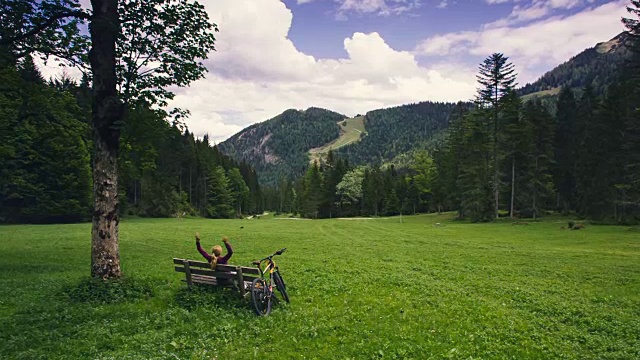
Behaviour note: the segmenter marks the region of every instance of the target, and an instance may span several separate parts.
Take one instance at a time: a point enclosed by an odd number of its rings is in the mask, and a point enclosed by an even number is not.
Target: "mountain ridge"
[[[371,110],[363,115],[364,131],[357,139],[346,144],[337,144],[343,130],[340,125],[343,121],[354,119],[330,110],[314,107],[303,110],[289,109],[270,119],[251,125],[218,145],[220,150],[238,161],[245,161],[256,169],[262,183],[275,185],[283,178],[293,179],[303,174],[310,160],[320,159],[333,144],[335,153],[355,164],[379,163],[391,160],[417,148],[433,148],[448,126],[450,114],[456,103],[424,101]],[[623,46],[626,36],[624,32],[609,40],[598,43],[586,49],[550,70],[533,83],[529,83],[517,90],[524,100],[536,97],[555,98],[562,86],[578,89],[590,84],[600,96],[619,74],[620,65],[628,55],[628,50]],[[288,130],[281,129],[286,123],[293,128]]]

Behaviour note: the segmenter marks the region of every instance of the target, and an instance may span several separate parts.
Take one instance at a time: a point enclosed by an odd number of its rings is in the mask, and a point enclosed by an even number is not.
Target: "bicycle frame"
[[[258,270],[260,270],[260,277],[265,278],[265,274],[269,271],[269,280],[271,280],[271,276],[274,272],[278,270],[275,260],[273,260],[273,256],[280,255],[287,249],[285,248],[281,250],[279,250],[273,254],[266,257],[266,258],[258,260],[253,263],[258,266]],[[262,269],[262,263],[266,261],[267,262],[268,262],[267,267],[266,265],[263,271]]]
[[[268,272],[270,276],[277,268],[274,260],[269,258],[265,259],[262,259],[258,265],[257,265],[262,277],[266,277],[264,275]],[[263,271],[261,264],[266,261],[268,261],[268,263],[265,267]]]
[[[281,293],[285,301],[289,302],[289,299],[282,278],[279,274],[279,271],[275,261],[272,259],[277,255],[281,255],[287,248],[283,248],[275,253],[258,261],[254,261],[253,264],[257,266],[260,274],[260,278],[256,278],[252,281],[251,290],[251,294],[254,307],[257,314],[263,316],[269,314],[271,307],[271,300],[278,301],[278,299],[274,294],[274,287],[276,287]],[[275,277],[274,272],[279,275]],[[266,261],[266,266],[262,267]]]

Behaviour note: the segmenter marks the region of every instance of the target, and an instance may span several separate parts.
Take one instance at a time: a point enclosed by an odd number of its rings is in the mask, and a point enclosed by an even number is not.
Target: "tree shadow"
[[[181,287],[176,293],[174,298],[177,305],[189,311],[199,308],[216,309],[247,308],[247,303],[245,298],[240,298],[238,292],[234,289],[195,284],[189,287]]]

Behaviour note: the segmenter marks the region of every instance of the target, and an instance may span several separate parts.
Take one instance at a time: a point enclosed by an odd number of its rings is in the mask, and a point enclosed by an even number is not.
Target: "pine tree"
[[[554,181],[556,185],[558,193],[558,206],[565,214],[575,206],[575,181],[576,143],[576,137],[577,105],[573,91],[568,87],[563,87],[559,94],[558,99],[556,115],[556,129],[554,143],[555,155],[555,162]]]
[[[413,177],[413,181],[423,200],[427,197],[433,196],[433,189],[438,178],[438,169],[437,169],[433,159],[426,151],[422,150],[423,151],[417,151],[414,156],[412,170],[416,173]]]
[[[520,170],[527,161],[525,155],[528,149],[525,139],[527,138],[526,133],[529,128],[527,123],[522,120],[520,115],[522,103],[518,95],[515,91],[510,91],[503,97],[502,104],[502,122],[504,129],[503,133],[506,156],[509,176],[510,190],[509,198],[510,202],[509,213],[512,220],[515,215],[516,182],[516,170]]]
[[[227,171],[227,175],[229,180],[230,189],[232,198],[236,208],[236,217],[242,217],[242,213],[243,205],[247,201],[249,194],[249,189],[244,180],[238,168],[232,168]]]
[[[477,77],[479,83],[482,87],[478,91],[476,102],[491,115],[492,133],[491,143],[493,164],[493,175],[492,184],[494,195],[494,203],[495,217],[498,218],[499,204],[499,193],[500,189],[499,182],[499,144],[498,139],[499,127],[500,101],[502,97],[515,87],[516,74],[513,64],[509,62],[507,57],[500,53],[495,53],[490,56],[480,65]]]
[[[598,151],[599,142],[599,138],[594,126],[597,100],[591,87],[587,85],[578,104],[577,113],[575,150],[576,154],[575,170],[576,176],[577,212],[584,216],[589,216],[590,210],[595,199],[598,195],[598,189],[594,188],[592,181],[593,177],[593,171],[597,165],[594,154]]]
[[[533,219],[537,218],[547,207],[546,204],[553,190],[552,172],[553,154],[553,136],[555,129],[553,119],[540,102],[534,100],[526,103],[524,111],[524,117],[531,127],[533,144],[532,149],[532,156],[530,189],[532,200],[531,208]]]
[[[460,189],[462,214],[471,218],[473,222],[490,220],[495,217],[494,209],[492,205],[491,170],[490,153],[491,147],[489,130],[482,121],[483,117],[482,112],[475,111],[468,114],[464,119],[463,127],[464,131],[459,153],[460,169],[456,183],[456,187]]]
[[[626,9],[632,17],[622,19],[627,31],[628,41],[626,45],[632,51],[632,56],[625,68],[623,75],[629,89],[630,103],[629,113],[625,118],[623,148],[624,154],[623,161],[624,177],[622,186],[617,187],[623,191],[623,202],[625,217],[624,222],[633,217],[637,220],[640,216],[640,1],[632,0]]]
[[[317,162],[314,162],[309,168],[304,178],[303,185],[303,197],[301,207],[302,205],[301,211],[303,216],[313,218],[317,218],[322,200],[322,179],[319,166]]]
[[[233,200],[229,186],[229,181],[222,166],[215,166],[210,172],[207,178],[207,217],[214,218],[231,218],[234,214]]]

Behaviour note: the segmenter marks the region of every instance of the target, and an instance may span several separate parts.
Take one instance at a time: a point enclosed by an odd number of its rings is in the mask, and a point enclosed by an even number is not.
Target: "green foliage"
[[[0,139],[2,143],[0,147],[0,222],[74,222],[88,218],[91,201],[91,187],[89,129],[84,120],[83,114],[71,93],[67,91],[59,91],[47,85],[35,66],[31,57],[26,56],[16,67],[10,66],[0,67],[0,80],[6,88],[0,95]]]
[[[82,11],[78,0],[58,0],[52,1],[30,0],[3,0],[0,4],[0,19],[2,23],[0,30],[0,51],[8,50],[15,59],[20,59],[32,53],[36,53],[44,59],[51,55],[56,56],[71,64],[81,64],[86,61],[86,50],[88,46],[88,36],[80,34],[79,24],[90,16]]]
[[[610,83],[618,81],[623,65],[629,56],[629,52],[623,44],[627,41],[627,36],[624,32],[610,40],[610,46],[601,43],[595,47],[587,49],[545,74],[539,79],[531,84],[527,84],[518,91],[521,96],[541,91],[565,87],[576,89],[581,89],[590,85],[596,95],[603,95]]]
[[[363,191],[362,187],[365,171],[364,167],[358,167],[346,173],[340,182],[337,186],[337,195],[340,200],[340,202],[348,206],[349,205],[359,204],[363,195]]]
[[[233,168],[227,171],[227,176],[229,180],[229,187],[234,204],[236,204],[236,216],[241,217],[242,213],[243,204],[247,203],[250,196],[250,189],[246,184],[238,168]]]
[[[303,216],[315,218],[318,217],[319,208],[322,201],[322,178],[320,173],[320,169],[317,163],[314,163],[308,170],[303,180],[302,196],[301,200],[300,211]]]
[[[72,302],[60,289],[76,288],[86,274],[89,224],[0,227],[0,286],[8,291],[0,291],[0,358],[8,360],[26,358],[73,359],[126,359],[155,358],[208,359],[295,358],[307,353],[318,359],[381,357],[422,360],[427,353],[436,358],[599,359],[638,359],[637,340],[640,336],[637,318],[640,301],[640,254],[637,244],[638,233],[621,226],[591,226],[579,231],[568,231],[563,217],[516,227],[509,222],[474,224],[452,220],[452,214],[399,217],[358,220],[289,220],[265,217],[258,221],[193,219],[125,219],[120,226],[123,267],[137,284],[151,287],[153,297],[123,295],[118,303],[93,302],[85,297]],[[286,246],[289,250],[277,260],[291,298],[291,304],[279,303],[268,318],[256,318],[248,301],[239,299],[233,291],[201,288],[187,289],[183,274],[174,272],[171,257],[198,259],[191,234],[199,228],[204,242],[228,233],[235,250],[231,263],[249,266],[251,261]]]
[[[433,160],[426,151],[420,151],[415,154],[414,161],[412,168],[416,173],[413,178],[414,183],[419,191],[424,194],[428,194],[432,192],[433,186],[438,176],[437,169]]]
[[[416,104],[412,104],[370,111],[365,116],[365,126],[367,133],[359,142],[342,147],[336,151],[336,155],[346,159],[353,165],[379,164],[393,159],[397,156],[416,148],[433,148],[432,139],[437,139],[439,133],[446,129],[449,121],[449,117],[455,105],[450,103],[428,102],[422,102]]]
[[[206,216],[212,218],[228,218],[233,217],[234,213],[233,200],[229,185],[229,180],[226,175],[224,169],[220,166],[215,166],[211,171],[207,179],[207,205]]]
[[[91,278],[87,278],[80,281],[75,285],[66,287],[62,292],[74,303],[109,304],[129,302],[145,301],[150,299],[154,294],[154,287],[158,285],[149,279],[122,277],[124,278],[106,280]]]
[[[167,101],[175,96],[166,88],[173,85],[184,87],[196,80],[203,78],[207,70],[200,60],[207,59],[209,53],[214,50],[215,37],[213,33],[218,31],[217,25],[210,22],[207,12],[202,4],[185,0],[148,0],[144,1],[120,0],[118,9],[121,22],[121,32],[118,39],[117,54],[118,63],[116,69],[122,97],[126,103],[143,102],[149,104],[167,105]]]
[[[304,111],[290,109],[275,117],[264,122],[252,125],[219,145],[221,151],[235,159],[245,162],[255,168],[262,184],[275,186],[283,179],[293,180],[304,174],[308,167],[309,160],[308,151],[312,148],[321,146],[339,137],[339,127],[338,122],[343,120],[345,116],[331,111],[312,107]]]
[[[512,63],[508,62],[509,58],[500,53],[494,53],[485,59],[480,65],[477,77],[480,87],[475,101],[485,107],[490,106],[497,110],[500,105],[500,99],[515,87],[517,74],[515,73],[515,69]]]

